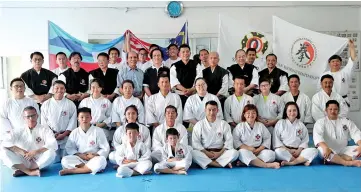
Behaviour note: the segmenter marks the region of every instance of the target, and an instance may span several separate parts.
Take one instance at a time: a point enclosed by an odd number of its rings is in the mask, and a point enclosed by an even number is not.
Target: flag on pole
[[[170,39],[170,43],[173,44],[175,44],[179,46],[182,44],[189,44],[188,31],[188,21],[186,21],[182,28],[181,29],[181,30],[175,38]]]

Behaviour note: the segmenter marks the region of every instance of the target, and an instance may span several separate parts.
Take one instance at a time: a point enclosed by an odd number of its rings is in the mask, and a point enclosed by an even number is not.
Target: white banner
[[[235,63],[235,52],[239,49],[246,50],[251,47],[257,49],[257,58],[254,64],[257,66],[261,66],[266,67],[265,61],[265,57],[267,54],[272,52],[272,35],[255,29],[251,26],[247,25],[249,24],[241,18],[237,19],[224,15],[219,15],[219,29],[218,48],[218,52],[220,56],[220,65],[225,68],[230,66]]]
[[[300,27],[287,22],[273,15],[273,52],[277,55],[278,59],[277,66],[281,69],[285,70],[289,75],[296,74],[301,78],[301,83],[300,90],[306,94],[311,98],[317,91],[317,85],[319,82],[320,75],[324,72],[327,67],[329,57],[335,54],[340,54],[342,50],[347,46],[348,39],[328,35],[316,32],[306,29]]]

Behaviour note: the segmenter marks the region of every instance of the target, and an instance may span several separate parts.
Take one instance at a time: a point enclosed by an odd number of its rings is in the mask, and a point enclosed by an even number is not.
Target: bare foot
[[[357,167],[361,167],[361,160],[353,160],[352,163],[352,165]]]
[[[228,166],[229,168],[233,168],[232,163],[229,163]]]
[[[59,172],[60,177],[61,176],[68,175],[70,173],[68,169],[64,169],[60,171]]]
[[[306,166],[310,166],[311,162],[307,161],[303,164]]]
[[[179,171],[175,174],[182,175],[187,175],[187,172],[183,170],[177,170]]]
[[[275,162],[271,163],[267,163],[267,168],[271,168],[278,169],[280,168],[280,164],[278,162]]]
[[[119,165],[115,165],[114,164],[113,169],[118,169]]]
[[[236,163],[236,166],[239,167],[241,166],[241,161],[238,160]]]
[[[13,177],[16,177],[26,175],[25,173],[20,170],[16,169],[18,170],[15,170],[13,173]]]
[[[287,161],[282,161],[281,164],[281,166],[285,166],[287,162],[288,163]]]
[[[38,169],[34,169],[36,170],[31,170],[29,174],[31,176],[36,176],[40,177],[41,175],[40,170]]]

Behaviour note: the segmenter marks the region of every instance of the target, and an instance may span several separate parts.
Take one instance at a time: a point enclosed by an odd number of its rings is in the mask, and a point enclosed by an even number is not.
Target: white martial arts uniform
[[[174,93],[169,92],[165,97],[163,96],[161,92],[158,93],[150,96],[147,101],[146,106],[146,123],[148,124],[157,123],[163,123],[165,119],[165,109],[168,105],[172,105],[177,108],[177,117],[176,121],[181,124],[183,119],[183,114],[182,103],[179,95]]]
[[[231,130],[230,125],[226,121],[217,119],[215,122],[211,123],[205,118],[197,123],[193,128],[192,139],[192,145],[194,149],[192,152],[193,160],[197,164],[204,169],[206,169],[208,165],[212,160],[204,153],[200,150],[206,149],[204,150],[220,149],[224,148],[226,149],[222,155],[216,159],[219,164],[224,167],[228,164],[234,162],[238,157],[238,153],[233,147],[233,142]]]
[[[114,134],[113,141],[112,143],[114,148],[116,148],[120,146],[122,144],[127,142],[126,127],[125,129],[126,123],[125,125],[118,127]],[[146,147],[150,149],[151,147],[151,138],[150,133],[148,128],[142,124],[137,123],[139,127],[139,130],[138,141],[140,141],[144,143]],[[109,161],[114,164],[116,164],[115,159],[115,153],[114,151],[109,154]]]
[[[153,65],[153,64],[152,60],[150,60],[144,63],[145,64],[137,63],[137,68],[141,69],[144,73],[146,70],[147,69]]]
[[[58,76],[62,73],[68,69],[70,68],[68,67],[67,65],[65,69],[60,69],[62,68],[58,67],[56,69],[50,70]]]
[[[312,110],[312,116],[315,121],[316,121],[326,116],[326,112],[325,111],[326,107],[326,103],[330,100],[336,100],[339,104],[339,117],[347,117],[349,111],[349,107],[348,107],[346,102],[339,94],[335,92],[331,92],[331,94],[329,97],[328,94],[323,90],[322,90],[318,92],[312,97],[312,107],[311,112]]]
[[[143,174],[148,171],[150,171],[152,167],[152,163],[150,160],[150,149],[143,143],[139,141],[138,140],[134,147],[131,147],[130,143],[127,140],[127,142],[123,144],[116,148],[115,158],[116,164],[120,165],[119,166],[117,170],[116,176],[121,178],[128,177],[132,176],[133,172],[136,171],[141,174]],[[127,163],[129,164],[124,164],[121,162],[125,159],[130,160],[137,160],[137,162]]]
[[[346,96],[347,97],[349,85],[351,84],[351,79],[353,67],[354,63],[350,57],[347,64],[347,65],[337,72],[333,72],[329,71],[324,72],[320,77],[327,74],[332,75],[334,79],[333,87],[332,91],[337,93],[342,96]],[[321,85],[322,84],[318,83],[318,90],[321,90]]]
[[[52,131],[46,126],[38,124],[31,130],[25,125],[18,129],[7,131],[2,144],[1,157],[4,164],[8,167],[12,169],[13,165],[23,164],[28,168],[32,168],[34,162],[35,162],[39,169],[42,169],[50,165],[54,162],[56,155],[56,151],[58,147],[56,140]],[[49,149],[44,152],[35,156],[35,161],[30,161],[26,160],[22,155],[15,153],[10,150],[5,148],[14,147],[12,146],[16,146],[29,152],[35,150],[43,148]]]
[[[354,123],[350,120],[346,118],[341,117],[336,120],[331,120],[327,117],[325,117],[320,119],[315,123],[313,131],[313,138],[316,148],[320,142],[325,142],[330,149],[331,149],[334,154],[351,156],[352,160],[356,158],[357,152],[352,151],[358,147],[356,146],[348,146],[348,141],[353,139],[355,143],[361,140],[361,132]],[[323,158],[323,151],[321,147],[318,147],[320,157]],[[334,158],[332,154],[330,159]]]
[[[225,119],[228,123],[233,122],[234,122],[237,124],[241,122],[241,117],[243,112],[244,106],[246,106],[248,104],[254,104],[253,98],[251,96],[244,94],[241,97],[241,98],[239,102],[237,98],[234,94],[230,96],[225,100],[224,109],[224,115]]]
[[[239,160],[243,163],[249,166],[250,162],[258,158],[264,162],[267,163],[273,162],[275,159],[275,151],[270,150],[271,142],[271,135],[267,128],[263,124],[259,122],[255,122],[254,126],[252,129],[247,122],[242,122],[236,126],[236,127],[233,131],[233,138],[234,146],[237,150],[239,147]],[[245,145],[257,148],[262,146],[266,148],[263,150],[256,156],[253,152],[246,149],[240,149],[240,145]]]
[[[299,108],[300,117],[300,121],[304,123],[313,123],[312,112],[311,114],[312,103],[309,97],[305,94],[301,92],[300,91],[297,100],[298,101],[294,101],[294,97],[292,96],[291,92],[287,92],[281,96],[281,100],[285,106],[287,102],[296,102]]]
[[[126,121],[125,116],[125,108],[131,105],[135,105],[138,111],[138,120],[139,122],[144,124],[145,122],[145,112],[144,107],[142,103],[139,98],[132,96],[128,99],[124,98],[124,96],[122,96],[116,98],[113,103],[111,117],[113,123],[118,122],[119,122],[123,125]]]
[[[106,98],[105,98],[101,96],[100,98],[96,99],[91,96],[90,97],[83,99],[80,103],[78,108],[87,107],[91,109],[91,115],[92,117],[91,124],[102,123],[106,123],[107,127],[108,128],[102,128],[108,140],[108,141],[112,141],[113,135],[110,130],[111,126],[112,128],[111,121],[112,103]]]
[[[189,147],[178,142],[176,146],[174,152],[174,156],[171,147],[171,145],[167,143],[163,148],[162,153],[162,160],[161,162],[154,165],[154,172],[158,174],[159,174],[159,170],[168,168],[171,169],[175,167],[184,167],[184,168],[186,172],[191,165],[192,163],[192,155],[190,149],[189,151]],[[180,161],[168,162],[167,160],[171,158],[176,158],[181,159]]]
[[[91,174],[95,175],[98,172],[105,169],[107,163],[106,159],[108,155],[110,149],[108,141],[104,133],[100,128],[95,126],[91,126],[86,133],[82,128],[79,127],[73,130],[69,137],[65,148],[68,155],[63,157],[61,163],[63,168],[68,169],[74,169],[78,165],[83,163],[91,170]],[[88,161],[81,159],[79,156],[75,155],[77,153],[96,153],[100,155],[93,158]]]
[[[35,108],[37,112],[37,113],[40,117],[39,105],[32,99],[27,97],[25,97],[22,99],[8,98],[3,104],[0,109],[0,144],[3,137],[3,134],[7,131],[23,127],[25,122],[23,116],[23,111],[25,107],[31,106]],[[38,118],[38,123],[40,123],[40,118]]]
[[[204,100],[201,100],[199,95],[197,94],[191,95],[187,100],[184,107],[184,111],[183,120],[186,121],[193,119],[195,119],[199,121],[205,118],[205,105],[208,101],[212,100],[217,102],[218,106],[218,109],[217,118],[222,119],[223,119],[223,114],[221,104],[217,96],[214,95],[209,93],[206,93],[206,94],[203,99]]]
[[[77,125],[77,110],[75,104],[70,100],[64,97],[62,100],[55,100],[53,96],[42,104],[41,109],[41,124],[46,125],[55,133],[61,133],[65,131],[71,131],[75,129]],[[68,137],[66,137],[62,140],[58,140],[59,150],[58,148],[56,162],[59,162],[61,158],[65,155],[65,145],[67,141]]]
[[[222,95],[226,97],[229,96],[228,90],[230,82],[229,84],[229,74],[225,74],[222,78],[221,88],[219,90],[216,94]],[[221,67],[214,73],[215,69],[211,70],[212,74],[212,77],[209,78],[215,78],[220,74],[219,71],[221,69],[225,69]],[[201,73],[197,74],[196,78],[195,79],[201,78],[202,77],[203,79],[203,70]],[[208,85],[209,87],[213,85]],[[225,70],[228,72],[226,69]]]
[[[197,66],[196,70],[197,72],[197,76],[201,76],[202,75],[202,71],[206,68],[202,63],[199,63]]]
[[[121,63],[123,62],[119,63],[115,63],[113,64],[109,63],[108,65],[108,68],[111,68],[120,70],[128,64],[126,63]]]
[[[171,60],[173,59],[169,58],[164,62],[164,66],[169,67],[167,68],[171,68],[171,65],[176,62],[180,61],[182,59],[179,57],[175,60]]]
[[[308,130],[305,125],[301,121],[297,119],[292,123],[287,119],[280,119],[275,126],[273,137],[273,147],[275,150],[277,160],[290,162],[292,155],[289,151],[281,147],[285,147],[293,149],[303,148],[303,149],[299,156],[300,156],[306,159],[311,163],[318,153],[317,149],[313,148],[308,148],[309,137]]]
[[[279,96],[272,93],[269,93],[268,98],[267,96],[266,102],[262,94],[257,95],[253,96],[254,102],[258,110],[258,116],[263,119],[273,120],[276,119],[281,119],[283,111],[284,105]],[[273,127],[271,126],[272,127],[267,127],[270,133],[272,134],[273,132]]]
[[[165,146],[167,142],[166,133],[167,129],[171,128],[172,127],[167,126],[166,122],[164,122],[157,127],[155,128],[152,139],[152,154],[151,154],[153,162],[160,162],[162,159],[162,150],[164,146]],[[182,125],[184,124],[178,123],[176,122],[172,128],[175,128],[178,131],[179,135],[179,143],[184,144],[182,145],[188,146],[188,133],[187,129]]]
[[[261,56],[261,57],[255,59],[254,63],[251,65],[254,65],[257,71],[259,72],[265,69],[266,67],[267,69],[267,66],[265,56]]]

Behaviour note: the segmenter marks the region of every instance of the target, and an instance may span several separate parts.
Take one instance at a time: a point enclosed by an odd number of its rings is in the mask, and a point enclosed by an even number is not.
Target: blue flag
[[[180,46],[182,44],[189,44],[188,31],[188,21],[186,21],[181,30],[175,38],[170,39],[170,43],[176,44],[176,45]]]

